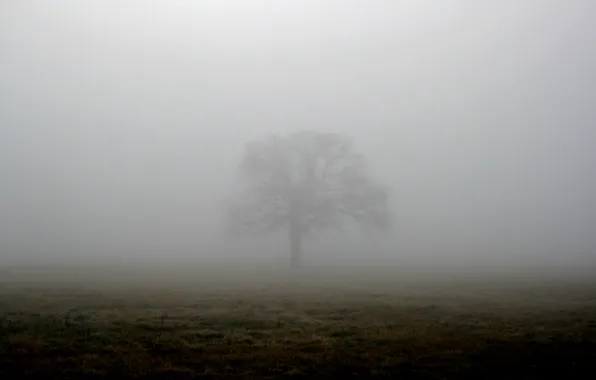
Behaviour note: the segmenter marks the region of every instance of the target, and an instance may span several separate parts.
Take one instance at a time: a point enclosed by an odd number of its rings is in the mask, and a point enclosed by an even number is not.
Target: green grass
[[[91,271],[84,276],[51,275],[49,268],[42,277],[39,271],[32,277],[14,271],[0,282],[0,379],[20,376],[74,378],[250,378],[340,378],[344,377],[437,379],[448,378],[543,378],[556,372],[568,378],[584,377],[583,372],[596,370],[596,281],[574,281],[542,277],[524,278],[444,275],[408,276],[391,273],[316,272],[297,274],[214,273],[207,270],[198,271],[195,280],[170,274],[163,278],[156,269],[151,276],[131,275]]]

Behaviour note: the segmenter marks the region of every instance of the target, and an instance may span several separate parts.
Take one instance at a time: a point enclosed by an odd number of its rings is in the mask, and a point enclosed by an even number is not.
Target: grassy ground
[[[196,273],[194,280],[171,271],[129,274],[122,271],[92,268],[59,272],[39,268],[35,271],[6,271],[0,283],[0,379],[21,376],[73,378],[127,377],[132,378],[190,378],[202,376],[212,378],[333,378],[350,377],[385,378],[541,378],[558,373],[569,378],[585,377],[584,370],[596,374],[596,282],[539,277],[491,278],[484,276],[433,275],[401,276],[390,271],[361,274],[351,271],[331,274],[323,271],[297,274],[232,273],[203,270]]]

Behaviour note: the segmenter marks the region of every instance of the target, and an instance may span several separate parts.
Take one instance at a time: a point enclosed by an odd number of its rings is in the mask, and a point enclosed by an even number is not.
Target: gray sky
[[[0,1],[0,256],[21,258],[161,255],[208,255],[242,254],[223,240],[220,204],[231,188],[244,141],[303,128],[346,133],[368,157],[375,175],[394,188],[397,230],[383,245],[386,255],[432,260],[483,260],[525,258],[566,261],[596,259],[596,121],[596,33],[590,24],[596,14],[596,2],[590,0],[416,1],[385,0],[365,1],[348,0],[276,1],[255,0]],[[336,235],[318,246],[321,252],[342,249]],[[257,252],[259,242],[244,249]],[[285,244],[275,254],[287,255]],[[316,243],[308,249],[316,255]]]

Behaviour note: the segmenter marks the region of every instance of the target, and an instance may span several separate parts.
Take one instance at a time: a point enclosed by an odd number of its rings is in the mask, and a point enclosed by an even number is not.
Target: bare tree
[[[383,187],[373,182],[368,173],[363,156],[355,152],[350,139],[339,134],[302,131],[285,136],[273,136],[263,141],[247,144],[240,167],[240,173],[243,186],[238,198],[229,203],[229,225],[234,232],[266,232],[287,227],[291,251],[291,263],[293,267],[301,266],[302,243],[305,236],[316,231],[332,228],[342,229],[347,219],[352,219],[365,228],[387,231],[391,221],[388,203],[388,193]]]

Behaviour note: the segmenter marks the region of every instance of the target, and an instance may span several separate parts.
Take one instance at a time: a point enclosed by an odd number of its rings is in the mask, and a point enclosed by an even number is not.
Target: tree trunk
[[[296,222],[292,221],[289,225],[289,234],[291,254],[291,268],[298,268],[302,266],[302,232],[300,224]]]

